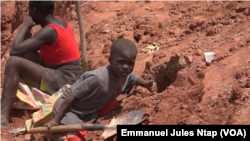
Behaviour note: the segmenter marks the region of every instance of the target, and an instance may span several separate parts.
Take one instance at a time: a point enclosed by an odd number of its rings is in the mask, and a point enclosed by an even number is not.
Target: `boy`
[[[78,81],[73,84],[56,102],[53,107],[53,111],[55,115],[53,119],[44,125],[49,129],[53,126],[58,125],[67,125],[80,124],[94,121],[98,117],[98,113],[100,112],[101,108],[114,99],[121,93],[129,93],[135,84],[146,88],[150,91],[154,91],[153,82],[148,82],[143,80],[136,75],[132,73],[134,66],[137,54],[137,49],[134,43],[127,39],[120,38],[113,43],[111,47],[111,53],[109,59],[110,65],[102,67],[96,70],[90,71],[83,74]],[[53,134],[53,140],[62,140],[63,134]]]

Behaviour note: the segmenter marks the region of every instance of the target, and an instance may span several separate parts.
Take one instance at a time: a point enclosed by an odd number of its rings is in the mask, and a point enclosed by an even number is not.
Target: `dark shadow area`
[[[3,31],[7,29],[5,26],[4,27],[2,23],[1,26],[1,31]]]
[[[170,61],[160,65],[154,68],[153,69],[154,74],[156,83],[157,83],[157,92],[159,93],[163,92],[166,88],[175,82],[177,75],[180,70],[186,68],[184,67],[189,67],[191,63],[187,57],[185,57],[181,58],[177,55],[170,57]]]

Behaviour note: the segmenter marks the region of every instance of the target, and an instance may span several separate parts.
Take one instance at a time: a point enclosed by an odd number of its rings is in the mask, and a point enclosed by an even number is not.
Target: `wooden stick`
[[[74,125],[68,125],[52,126],[49,131],[47,127],[41,127],[31,128],[26,132],[25,128],[22,128],[24,129],[18,131],[17,134],[19,135],[28,133],[29,134],[45,133],[49,133],[66,132],[70,132],[87,131],[103,130],[110,129],[116,129],[117,127],[116,125],[112,125],[96,124],[78,124]]]
[[[82,62],[83,72],[89,71],[88,70],[87,55],[86,40],[84,27],[84,23],[82,14],[80,1],[75,1],[76,9],[79,25],[80,32],[80,36],[81,46],[80,44],[81,51],[81,55],[82,59],[81,60]]]

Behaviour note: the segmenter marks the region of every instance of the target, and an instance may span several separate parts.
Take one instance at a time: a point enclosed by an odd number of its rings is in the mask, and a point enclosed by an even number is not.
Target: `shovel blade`
[[[12,130],[8,131],[9,134],[16,134],[17,132],[18,131],[24,128],[22,127],[20,128],[19,128]]]
[[[139,110],[137,110],[132,112],[131,112],[120,117],[119,117],[116,119],[113,118],[110,123],[109,125],[135,125],[141,123],[143,120],[143,112]],[[115,129],[105,129],[102,135],[101,136],[105,138],[103,139],[106,139],[116,134],[117,132],[117,130]]]

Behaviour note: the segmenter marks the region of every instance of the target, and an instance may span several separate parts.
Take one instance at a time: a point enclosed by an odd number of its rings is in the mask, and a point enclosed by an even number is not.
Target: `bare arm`
[[[46,127],[49,129],[53,126],[57,126],[58,124],[66,113],[69,111],[72,104],[75,100],[76,98],[71,92],[68,97],[64,100],[58,112],[54,118],[44,125]]]
[[[31,18],[32,17],[26,17],[24,20],[23,24],[14,40],[13,41],[10,52],[11,57],[12,56],[22,56],[30,52],[38,50],[43,45],[47,44],[52,44],[56,41],[55,38],[57,39],[57,34],[55,30],[51,27],[46,27],[37,32],[33,37],[28,39],[24,40],[26,32],[33,26],[34,26],[34,24]]]
[[[61,106],[58,111],[58,112],[53,119],[44,125],[45,127],[46,125],[49,130],[52,126],[56,126],[70,109],[71,106],[75,100],[80,98],[87,94],[88,94],[93,91],[99,86],[100,82],[97,76],[92,76],[85,78],[85,75],[88,75],[86,74],[84,75],[82,75],[79,80],[78,80],[70,87],[71,91],[69,95],[67,97],[63,102]]]
[[[135,81],[135,85],[141,86],[146,88],[150,91],[152,92],[155,91],[155,88],[153,84],[153,81],[146,81],[141,78],[138,78],[136,82]]]
[[[136,85],[143,86],[141,87],[146,87],[147,83],[148,82],[142,79],[143,78],[138,78],[135,84]]]

